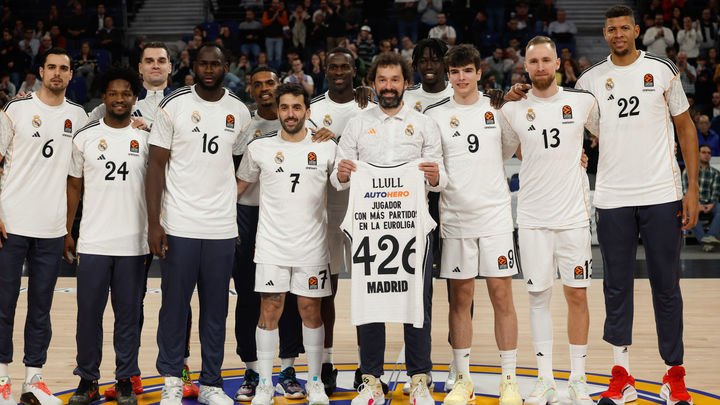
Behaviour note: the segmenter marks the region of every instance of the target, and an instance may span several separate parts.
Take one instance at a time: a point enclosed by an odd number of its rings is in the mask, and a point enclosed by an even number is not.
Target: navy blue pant
[[[76,339],[77,347],[77,366],[73,373],[84,379],[96,380],[100,378],[99,368],[102,358],[103,328],[103,315],[107,303],[109,287],[112,291],[111,300],[115,319],[113,337],[113,342],[116,358],[116,368],[115,375],[118,380],[140,375],[138,364],[138,351],[140,343],[140,329],[139,325],[141,305],[145,282],[145,263],[148,255],[130,256],[110,256],[86,254],[80,254],[78,258],[77,273],[77,303],[78,307]]]
[[[679,284],[680,274],[680,253],[682,245],[681,219],[682,205],[681,201],[662,204],[636,207],[624,207],[612,209],[597,209],[597,232],[604,264],[604,280],[603,284],[606,312],[603,339],[615,346],[631,345],[632,341],[634,272],[638,234],[641,236],[646,254],[647,268],[651,288],[659,350],[662,358],[668,366],[683,364],[683,302]]]
[[[258,207],[237,204],[238,214],[237,218],[239,234],[235,252],[235,260],[233,270],[233,278],[237,295],[237,301],[235,311],[235,333],[237,344],[236,352],[243,362],[257,361],[255,334],[260,312],[260,294],[254,291],[256,266],[254,262],[254,257],[258,218]],[[287,292],[283,313],[279,321],[279,337],[280,343],[279,358],[294,358],[304,351],[302,344],[302,322],[297,307],[297,297],[293,294]]]
[[[14,319],[21,282],[23,264],[27,258],[29,274],[27,295],[28,307],[24,333],[24,357],[23,362],[26,366],[41,367],[46,362],[48,349],[52,333],[50,314],[55,286],[59,272],[63,246],[63,237],[53,238],[33,238],[8,233],[8,239],[3,241],[3,246],[0,250],[0,363],[11,363],[13,355],[13,344],[12,340]]]
[[[405,359],[406,359],[407,374],[411,376],[428,372],[432,369],[431,354],[431,325],[432,303],[432,241],[426,248],[426,264],[423,274],[424,286],[423,290],[424,320],[422,328],[415,328],[410,324],[404,324]],[[385,323],[369,323],[357,327],[361,362],[360,369],[363,374],[370,374],[376,377],[381,376],[383,372],[385,345]],[[430,236],[428,240],[433,240]]]
[[[168,248],[165,259],[160,260],[162,277],[162,303],[159,315],[157,339],[159,351],[156,366],[161,375],[178,377],[182,376],[188,313],[191,299],[197,284],[200,310],[199,319],[199,331],[201,346],[202,367],[199,381],[202,385],[222,387],[221,369],[223,361],[228,304],[229,282],[231,276],[236,238],[215,240],[186,238],[167,235]]]

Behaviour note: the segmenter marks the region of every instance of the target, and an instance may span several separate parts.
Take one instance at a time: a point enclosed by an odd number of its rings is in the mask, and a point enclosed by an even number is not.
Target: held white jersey
[[[672,62],[665,58],[641,52],[637,60],[628,66],[615,66],[609,57],[586,70],[579,78],[575,87],[590,91],[596,98],[600,106],[599,157],[594,203],[599,208],[611,208],[659,204],[678,200],[682,198],[681,174],[675,156],[673,117],[687,111],[689,106],[679,78],[678,70]]]
[[[111,128],[101,120],[92,122],[77,132],[73,140],[74,146],[70,175],[77,178],[84,178],[84,191],[82,216],[77,250],[81,253],[112,256],[135,256],[149,253],[147,242],[147,214],[144,184],[148,158],[147,132],[129,127],[123,128]]]
[[[56,238],[66,234],[66,187],[72,152],[72,134],[87,122],[87,115],[81,106],[67,100],[58,106],[49,106],[38,99],[36,94],[23,99],[11,101],[3,108],[3,114],[0,114],[0,153],[4,158],[5,163],[0,188],[0,218],[4,223],[7,233],[36,238]]]
[[[449,182],[440,195],[441,233],[442,238],[476,238],[513,232],[511,200],[503,164],[504,160],[512,156],[518,144],[510,131],[502,131],[501,121],[505,121],[501,113],[490,105],[489,98],[481,96],[477,102],[471,105],[460,105],[450,97],[430,106],[425,110],[425,114],[435,120],[440,127],[444,162]]]
[[[428,93],[422,89],[422,85],[421,83],[408,87],[403,94],[403,99],[404,103],[413,109],[418,112],[423,113],[427,107],[440,101],[448,97],[452,97],[454,93],[451,85],[447,82],[445,89],[437,93]]]
[[[263,118],[256,112],[251,114],[252,118],[250,124],[242,135],[242,140],[236,145],[233,155],[244,155],[249,142],[258,137],[272,133],[282,129],[279,119],[269,120]],[[251,206],[259,206],[259,185],[256,183],[252,183],[243,194],[239,196],[237,203],[242,205]]]
[[[428,211],[423,173],[417,167],[419,161],[392,166],[378,166],[360,161],[353,161],[358,168],[352,175],[348,208],[341,227],[352,243],[351,298],[351,321],[353,325],[381,322],[409,323],[416,327],[423,327],[423,276],[429,248],[428,237],[436,225]]]
[[[250,122],[250,113],[240,99],[227,90],[219,101],[211,102],[201,99],[195,91],[194,86],[179,88],[160,103],[148,143],[171,151],[166,170],[166,185],[163,197],[161,224],[168,235],[199,239],[224,239],[237,237],[236,215],[237,189],[234,173],[233,148]]]
[[[310,130],[301,142],[287,142],[276,132],[256,138],[250,142],[237,173],[239,179],[249,182],[259,182],[260,194],[258,229],[256,237],[255,262],[261,264],[268,264],[286,266],[326,266],[329,262],[325,205],[325,193],[329,176],[333,168],[337,145],[335,141],[317,143],[313,142]]]
[[[590,216],[589,185],[585,169],[580,164],[581,160],[585,126],[593,133],[597,133],[599,117],[596,99],[590,92],[560,87],[555,95],[547,98],[536,97],[530,90],[527,99],[506,103],[502,109],[508,123],[521,142],[522,162],[519,174],[520,185],[517,209],[517,223],[520,228],[540,228],[563,229],[587,226]]]

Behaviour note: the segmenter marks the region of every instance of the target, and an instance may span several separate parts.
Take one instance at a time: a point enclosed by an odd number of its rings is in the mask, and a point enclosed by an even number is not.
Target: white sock
[[[570,350],[571,373],[570,378],[580,378],[585,376],[585,369],[587,350],[587,345],[577,345],[569,344]]]
[[[629,346],[613,346],[613,354],[615,365],[622,366],[630,375],[629,362]]]
[[[361,349],[359,345],[358,344],[357,349],[358,357],[357,355],[358,360],[357,364],[359,369],[361,365]]]
[[[323,356],[322,363],[331,363],[332,365],[333,359],[333,349],[334,348],[330,347],[328,348],[324,348],[323,352]]]
[[[185,357],[184,360],[184,365],[189,365],[189,357]]]
[[[295,361],[295,357],[290,357],[292,358],[281,358],[281,370],[284,370],[289,367],[294,367]]]
[[[279,340],[279,331],[277,328],[273,330],[265,330],[260,328],[256,328],[257,364],[257,370],[259,374],[260,382],[264,384],[268,384],[272,385],[272,375],[273,361],[275,357],[275,352],[277,348]]]
[[[25,380],[26,383],[30,383],[32,378],[36,375],[40,374],[41,376],[42,374],[42,370],[41,368],[31,367],[26,367],[26,371]]]
[[[7,363],[0,363],[0,377],[8,377],[9,375],[9,364]]]
[[[517,348],[512,350],[500,350],[501,363],[502,375],[510,375],[515,376],[516,374],[517,352]]]
[[[553,340],[538,342],[533,342],[536,355],[537,364],[538,368],[538,376],[550,381],[554,380],[552,368],[552,356]]]
[[[257,371],[258,363],[257,359],[256,361],[248,362],[245,363],[246,369]]]
[[[324,324],[317,328],[308,328],[303,323],[302,327],[303,345],[305,349],[308,366],[308,374],[307,381],[312,381],[314,376],[320,378],[323,356],[323,346],[325,334]]]
[[[469,371],[470,356],[471,348],[467,348],[465,349],[453,349],[453,362],[458,374],[462,373],[469,377]]]

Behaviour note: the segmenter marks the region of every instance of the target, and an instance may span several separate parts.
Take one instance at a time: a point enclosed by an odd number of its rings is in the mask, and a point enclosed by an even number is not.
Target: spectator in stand
[[[698,67],[697,72],[697,76],[695,84],[695,102],[701,110],[702,109],[711,103],[712,93],[718,91],[712,79],[712,72],[708,69],[704,69],[700,70]],[[700,60],[699,56],[698,60]]]
[[[107,17],[106,10],[104,5],[105,4],[101,3],[97,5],[97,13],[93,17],[90,25],[91,25],[92,32],[99,33],[105,26],[105,17]]]
[[[520,44],[526,43],[527,31],[518,28],[518,20],[511,18],[507,23],[507,28],[504,33],[502,39],[503,47],[512,46],[510,41],[515,40],[517,41],[517,48],[513,46],[517,51],[520,47]]]
[[[674,45],[675,41],[672,31],[663,25],[663,14],[656,14],[654,20],[655,25],[647,30],[643,39],[643,44],[646,48],[648,52],[656,55],[665,57],[667,56],[666,49],[668,47]]]
[[[713,21],[710,9],[706,8],[702,10],[701,17],[699,21],[699,28],[702,38],[700,45],[700,52],[703,53],[714,47],[716,44],[718,29],[718,24]]]
[[[515,18],[518,22],[518,28],[526,31],[529,33],[541,32],[542,28],[542,24],[536,24],[532,14],[530,12],[529,7],[527,1],[520,1],[516,2],[514,9],[510,14],[510,18]]]
[[[486,7],[487,16],[488,28],[491,32],[498,34],[502,34],[503,32],[505,21],[505,1],[489,1]]]
[[[39,41],[47,34],[49,33],[47,29],[47,27],[45,23],[41,18],[36,21],[36,25],[33,31],[33,38],[37,39]]]
[[[6,94],[9,98],[13,98],[16,94],[16,86],[12,83],[10,74],[6,71],[2,71],[0,74],[0,92]]]
[[[238,35],[241,43],[240,52],[251,57],[251,61],[256,61],[257,57],[261,50],[260,45],[260,39],[262,34],[263,28],[262,24],[255,19],[255,12],[251,9],[245,10],[245,20],[238,25]]]
[[[437,25],[429,31],[428,38],[436,38],[441,40],[445,42],[450,46],[455,45],[456,39],[456,33],[455,29],[451,26],[447,24],[447,18],[445,13],[437,13]]]
[[[709,108],[708,115],[711,117],[711,121],[715,119],[715,117],[720,116],[720,92],[714,92],[712,95],[711,104],[711,108]]]
[[[342,16],[344,11],[342,7],[341,0],[328,0],[328,6],[326,11],[325,20],[328,28],[326,42],[326,49],[333,49],[339,45],[341,41],[345,39],[346,27]]]
[[[88,42],[83,42],[80,49],[80,52],[72,61],[73,74],[77,76],[85,78],[86,90],[88,96],[92,95],[91,90],[95,89],[92,87],[95,77],[98,72],[96,55],[94,55]]]
[[[553,4],[553,0],[542,0],[539,5],[536,6],[534,15],[537,19],[537,21],[543,25],[542,31],[547,32],[549,28],[549,24],[556,19],[557,14],[557,10]]]
[[[262,10],[263,6],[263,0],[241,0],[239,5],[241,9],[248,10],[250,9],[255,10]]]
[[[47,27],[51,27],[56,24],[60,27],[61,23],[59,11],[56,5],[52,4],[50,7],[48,14],[47,21]]]
[[[580,73],[579,67],[577,63],[574,59],[567,59],[562,61],[561,72],[561,87],[574,88],[577,81],[577,77]]]
[[[654,15],[659,14],[663,14],[662,4],[662,0],[653,0],[649,1],[645,0],[639,2],[641,6],[641,10],[640,16],[641,14],[643,17],[650,16],[651,19]]]
[[[90,35],[95,32],[89,33],[88,31],[89,25],[89,20],[84,14],[82,5],[76,4],[73,10],[73,15],[68,18],[65,24],[66,32],[68,40],[72,48],[76,49],[79,47],[81,39]]]
[[[409,36],[414,43],[417,43],[418,39],[418,1],[410,0],[394,0],[394,8],[396,12],[398,29],[397,35],[400,37]]]
[[[309,35],[309,44],[312,51],[317,51],[324,48],[326,44],[327,30],[327,26],[324,21],[324,14],[316,12],[313,16],[313,21],[312,28]]]
[[[16,19],[14,28],[12,32],[13,39],[16,43],[23,39],[24,35],[24,24],[22,20],[23,19]]]
[[[323,20],[325,19],[328,7],[327,0],[320,0],[318,7],[313,13],[312,16],[314,22],[315,18],[319,15],[322,15]]]
[[[15,87],[19,86],[20,80],[20,75],[24,73],[27,63],[26,64],[27,57],[20,49],[13,39],[9,29],[5,28],[2,34],[3,40],[0,44],[0,69],[8,72]]]
[[[578,60],[578,66],[581,73],[588,69],[588,68],[592,66],[592,64],[588,58],[584,56],[581,56]]]
[[[674,63],[677,64],[677,51],[675,46],[669,46],[665,48],[666,57],[669,59]]]
[[[720,208],[718,208],[718,204],[720,197],[720,172],[714,168],[709,164],[711,159],[711,148],[707,145],[701,143],[699,147],[699,171],[698,175],[699,191],[699,214],[711,214],[709,230],[705,232],[702,222],[699,219],[695,227],[691,228],[693,235],[699,243],[703,245],[703,251],[711,253],[720,242],[717,236],[720,231]],[[683,192],[687,191],[687,173],[684,169],[682,177]]]
[[[219,34],[217,39],[219,39],[221,43],[220,44],[226,51],[230,51],[234,55],[238,54],[239,49],[239,45],[237,40],[233,37],[232,32],[227,25],[222,25],[219,30]]]
[[[693,22],[689,16],[683,17],[683,27],[677,34],[677,41],[680,52],[684,52],[691,64],[695,64],[695,60],[699,54],[700,45],[702,41],[702,35],[698,27],[699,26],[698,22]]]
[[[313,94],[314,88],[314,83],[312,77],[304,73],[303,68],[303,63],[299,58],[292,61],[292,70],[291,74],[286,77],[283,81],[283,83],[298,83],[302,85],[305,90],[308,94]]]
[[[5,5],[2,10],[2,14],[0,17],[0,29],[6,28],[11,29],[14,27],[15,21],[15,17],[12,12],[11,8]]]
[[[33,71],[28,71],[26,74],[25,79],[22,83],[20,87],[18,92],[26,94],[30,92],[36,93],[42,87],[42,83],[37,79],[37,74]]]
[[[194,74],[186,74],[184,77],[184,81],[183,85],[186,86],[191,86],[195,84],[195,79],[193,75]]]
[[[362,9],[361,7],[357,6],[353,0],[343,0],[344,11],[342,16],[344,21],[345,21],[347,34],[349,36],[354,36],[358,33],[363,20]]]
[[[173,63],[172,64],[173,72],[175,73],[172,74],[173,82],[179,85],[183,85],[185,80],[185,76],[192,72],[192,63],[190,53],[187,49],[180,52],[179,60]]]
[[[356,41],[357,52],[359,57],[365,64],[369,66],[372,62],[375,51],[375,45],[372,36],[370,27],[366,25],[361,27],[360,32]]]
[[[40,65],[41,60],[45,52],[49,49],[53,47],[52,38],[48,32],[40,41],[40,44],[37,55],[33,60],[33,65]]]
[[[406,37],[403,37],[401,41],[402,47],[403,48],[400,52],[401,56],[409,63],[413,62],[412,61],[412,55],[415,48],[415,45],[409,37],[405,36]]]
[[[123,34],[119,29],[115,28],[113,18],[106,15],[103,29],[98,32],[97,39],[98,43],[97,48],[106,50],[110,53],[113,64],[120,64],[123,47]]]
[[[39,50],[40,44],[39,40],[33,37],[33,28],[27,27],[24,33],[24,37],[18,44],[21,50],[33,60],[37,55]]]
[[[190,53],[190,58],[193,62],[196,58],[198,50],[203,43],[203,38],[200,34],[195,34],[192,39],[188,42],[186,49]]]
[[[669,27],[675,36],[676,39],[679,31],[683,29],[683,22],[684,16],[681,9],[675,6],[672,10],[671,18],[669,22]]]
[[[493,54],[483,59],[488,62],[489,67],[497,72],[497,78],[499,82],[504,83],[505,77],[512,67],[514,62],[510,60],[504,59],[504,54],[503,49],[498,47],[494,49]]]
[[[240,54],[240,56],[236,58],[233,58],[233,60],[229,66],[229,72],[240,78],[244,79],[246,74],[248,74],[252,69],[247,57],[245,54]],[[243,85],[247,84],[243,82]]]
[[[255,67],[260,67],[260,66],[264,67],[268,67],[268,58],[266,53],[264,52],[260,52],[258,55],[257,62]]]
[[[688,58],[686,52],[679,52],[677,56],[677,62],[676,64],[679,71],[682,86],[685,93],[694,93],[695,89],[694,83],[695,83],[697,74],[696,70],[693,66],[688,63]]]
[[[424,38],[428,36],[428,33],[432,27],[436,26],[438,13],[442,12],[443,0],[420,0],[418,4],[418,12],[420,15],[420,20],[422,24],[419,29],[419,37]]]
[[[66,49],[67,45],[67,40],[62,34],[59,25],[56,24],[51,26],[50,35],[52,39],[52,46],[58,47]]]
[[[288,17],[283,5],[279,0],[271,0],[270,6],[267,10],[263,12],[262,20],[262,24],[264,28],[265,43],[268,56],[269,64],[277,67],[280,65],[283,52],[283,27],[288,26]]]
[[[322,94],[326,90],[325,81],[325,76],[324,67],[322,61],[320,57],[316,52],[310,57],[310,63],[309,76],[311,77],[314,84],[314,90],[311,94],[313,97]]]
[[[557,16],[555,20],[550,23],[548,27],[548,33],[556,42],[564,44],[572,44],[574,48],[575,40],[575,36],[577,33],[577,28],[573,22],[567,20],[566,11],[560,8],[557,12]]]
[[[374,56],[373,55],[372,62],[376,59],[378,55],[383,53],[392,52],[392,47],[390,41],[386,39],[384,39],[380,41],[378,49],[378,54]]]
[[[482,11],[478,11],[475,15],[475,17],[472,21],[470,27],[472,42],[481,52],[486,47],[485,40],[486,36],[488,36],[490,32],[488,24],[487,15]]]
[[[309,13],[305,9],[304,4],[297,4],[294,12],[290,15],[289,24],[291,31],[291,39],[293,47],[297,49],[303,57],[306,60],[310,53],[310,50],[308,46],[308,34],[311,28],[311,18]]]
[[[710,120],[707,115],[703,114],[698,117],[697,126],[697,131],[698,141],[700,145],[707,145],[711,148],[712,156],[720,156],[720,136],[715,131],[710,128]]]
[[[293,70],[292,62],[297,59],[301,60],[298,51],[292,48],[288,48],[286,52],[286,56],[281,64],[278,69],[281,75],[281,78],[284,78],[284,76],[292,74]]]

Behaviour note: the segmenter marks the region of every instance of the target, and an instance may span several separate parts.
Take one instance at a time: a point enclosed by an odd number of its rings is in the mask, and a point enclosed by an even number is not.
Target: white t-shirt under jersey
[[[258,227],[254,262],[261,264],[270,264],[284,266],[321,266],[329,263],[325,206],[325,193],[329,175],[332,171],[335,158],[337,143],[333,141],[316,143],[312,141],[312,136],[309,131],[301,142],[287,142],[276,132],[253,139],[248,145],[237,174],[238,179],[249,182],[259,182],[260,196]]]
[[[638,59],[628,66],[615,66],[610,57],[592,66],[581,75],[576,84],[577,88],[590,91],[596,98],[600,108],[599,153],[594,205],[599,208],[652,205],[680,200],[682,196],[681,174],[675,155],[674,127],[671,116],[676,116],[686,111],[689,107],[676,67],[670,60],[640,51]]]
[[[480,96],[478,101],[471,105],[459,105],[452,96],[427,107],[424,114],[434,119],[440,127],[444,162],[449,182],[440,195],[441,235],[444,238],[475,238],[509,233],[513,231],[511,200],[503,164],[504,160],[513,155],[518,143],[510,131],[502,131],[501,123],[504,119],[501,113],[490,105],[489,98]]]
[[[447,82],[445,89],[437,93],[429,93],[423,90],[422,84],[418,84],[408,87],[403,94],[403,100],[406,105],[418,112],[422,113],[427,107],[440,101],[448,97],[452,97],[454,92],[451,85]]]
[[[0,218],[4,223],[7,233],[36,238],[56,238],[66,234],[66,186],[72,151],[72,134],[87,122],[87,115],[81,106],[66,99],[60,106],[49,106],[38,99],[37,95],[33,94],[24,99],[15,100],[6,104],[0,117],[0,154],[6,159],[0,187]]]
[[[134,129],[130,126],[123,128],[111,128],[101,120],[91,122],[77,132],[73,140],[74,145],[70,176],[84,179],[84,189],[83,206],[77,250],[81,253],[112,256],[135,256],[149,253],[147,242],[147,214],[144,184],[148,158],[147,131]]]
[[[582,153],[585,126],[593,133],[598,133],[599,116],[596,99],[589,92],[561,87],[555,95],[547,98],[536,97],[531,90],[526,99],[505,104],[501,110],[512,129],[507,129],[519,138],[523,157],[519,175],[520,185],[517,209],[518,227],[525,228],[565,229],[588,226],[590,217],[589,184],[585,169],[580,164]]]
[[[163,197],[161,224],[168,235],[199,239],[224,239],[237,237],[236,215],[237,189],[234,173],[233,154],[234,147],[249,124],[251,119],[249,111],[239,98],[227,90],[221,99],[215,102],[206,101],[198,96],[193,85],[176,90],[160,102],[148,143],[171,151],[166,170],[166,185]]]

